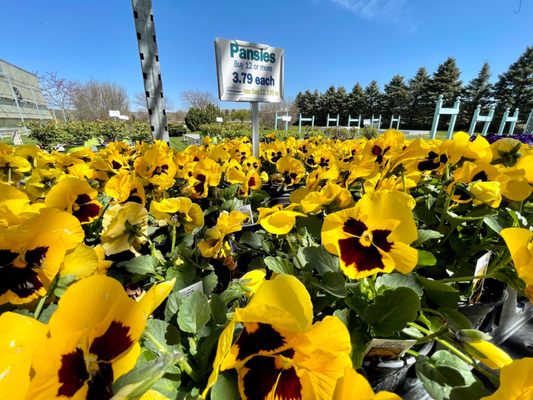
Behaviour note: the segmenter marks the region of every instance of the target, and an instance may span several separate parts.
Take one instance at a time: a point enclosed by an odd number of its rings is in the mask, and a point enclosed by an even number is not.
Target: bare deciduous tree
[[[122,87],[114,83],[108,82],[101,82],[92,80],[83,84],[77,85],[73,92],[73,102],[75,109],[75,114],[77,118],[87,120],[105,119],[109,117],[109,110],[118,110],[123,114],[128,112],[129,108],[129,103],[126,90]]]
[[[38,74],[38,78],[41,86],[42,92],[55,119],[55,111],[59,110],[62,114],[64,120],[67,121],[67,114],[73,107],[73,92],[77,86],[75,82],[64,78],[60,78],[56,72],[47,72],[43,74]]]
[[[202,109],[206,108],[208,104],[217,105],[217,100],[211,93],[207,92],[203,92],[196,90],[189,90],[183,92],[181,96],[183,102],[187,108],[198,108]]]
[[[277,103],[261,103],[259,113],[261,123],[265,125],[273,128],[275,125],[275,119],[276,111],[280,115],[284,115],[288,110],[288,114],[292,117],[290,124],[297,122],[297,108],[295,103],[292,98],[286,98],[283,102]],[[285,127],[285,122],[280,125],[281,121],[278,121],[278,127],[280,126]]]
[[[140,92],[134,95],[133,104],[136,108],[136,111],[143,112],[147,112],[147,103],[145,94],[142,92]]]

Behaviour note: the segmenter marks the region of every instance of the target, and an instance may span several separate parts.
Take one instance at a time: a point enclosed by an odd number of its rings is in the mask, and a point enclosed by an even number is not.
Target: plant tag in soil
[[[179,289],[179,294],[184,297],[189,297],[193,293],[197,291],[203,291],[203,281],[199,281],[191,285],[180,290]]]
[[[486,275],[488,267],[490,260],[492,252],[493,251],[489,251],[486,253],[477,260],[474,276]],[[474,286],[475,286],[479,280],[480,279],[475,279],[473,280]]]
[[[246,222],[241,225],[244,226],[249,226],[254,224],[254,222],[251,205],[247,204],[249,205],[244,205],[238,208],[238,210],[248,216],[248,220],[244,221]]]
[[[400,358],[416,343],[416,340],[402,340],[380,339],[372,339],[368,345],[365,351],[364,356],[367,358],[371,358],[378,357],[383,360],[391,360],[395,359]]]

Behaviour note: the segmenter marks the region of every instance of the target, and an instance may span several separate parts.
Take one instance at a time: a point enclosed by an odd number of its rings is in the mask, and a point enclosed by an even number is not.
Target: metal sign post
[[[142,72],[145,90],[145,94],[152,135],[154,139],[161,140],[169,142],[169,136],[166,113],[164,102],[163,90],[154,22],[151,0],[132,0],[132,4]]]
[[[258,102],[251,102],[252,126],[252,149],[254,157],[259,158],[260,154],[259,128],[259,111]]]

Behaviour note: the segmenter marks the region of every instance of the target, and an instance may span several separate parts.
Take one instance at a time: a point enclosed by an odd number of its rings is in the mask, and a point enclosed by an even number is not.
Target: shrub
[[[38,142],[40,146],[48,150],[52,150],[60,144],[70,146],[77,145],[81,145],[88,140],[93,138],[103,142],[126,140],[137,141],[151,141],[152,138],[149,125],[145,122],[137,121],[120,121],[107,120],[101,121],[38,122],[38,121],[27,122],[24,126],[30,130],[29,136]]]
[[[190,108],[185,118],[185,122],[189,130],[195,132],[199,130],[200,125],[205,124],[213,123],[216,121],[216,117],[221,115],[220,109],[216,105],[209,104],[204,108]]]
[[[181,136],[188,132],[187,126],[183,123],[169,122],[168,124],[168,128],[169,136]]]
[[[379,132],[377,128],[377,127],[370,125],[372,126],[365,126],[365,127],[361,129],[361,135],[366,139],[373,139],[377,137]]]

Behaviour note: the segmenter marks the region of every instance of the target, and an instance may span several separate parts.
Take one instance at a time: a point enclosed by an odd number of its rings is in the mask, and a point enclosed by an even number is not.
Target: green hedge
[[[59,122],[27,122],[24,126],[30,130],[29,136],[35,140],[42,147],[50,151],[59,145],[74,146],[81,145],[86,141],[90,139],[96,139],[103,143],[114,141],[129,140],[134,141],[151,141],[152,137],[150,127],[146,122],[134,121],[124,121],[107,120],[103,121],[81,121]]]

